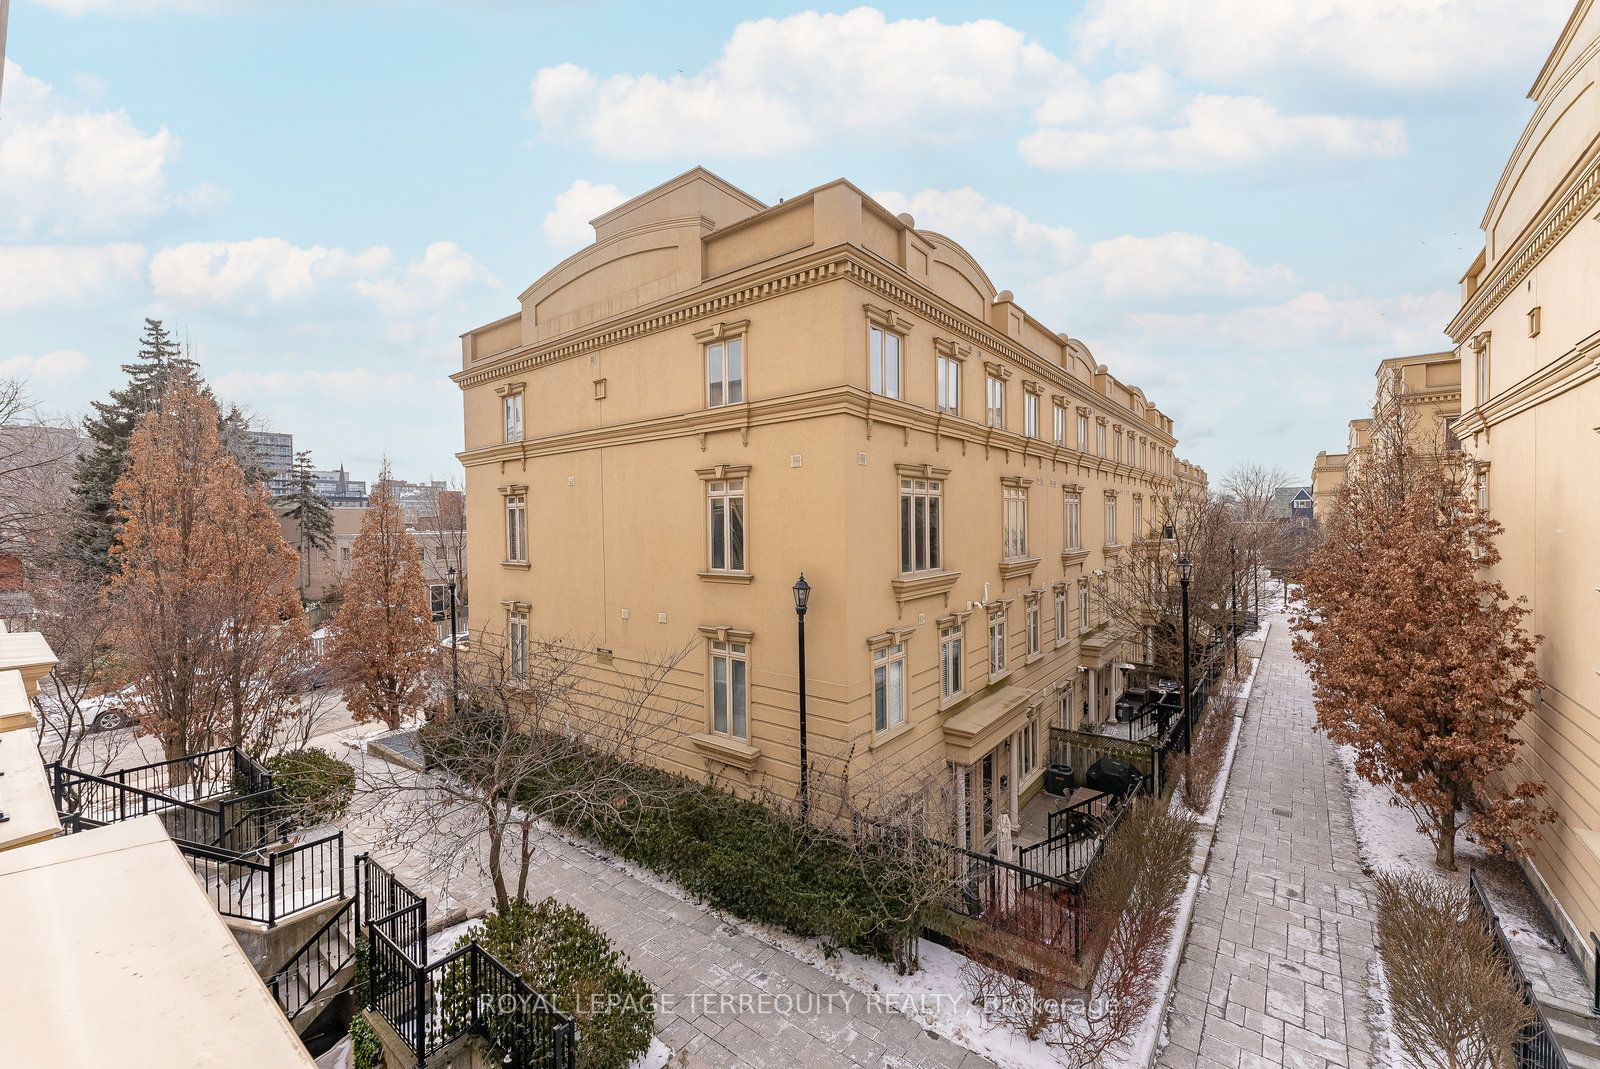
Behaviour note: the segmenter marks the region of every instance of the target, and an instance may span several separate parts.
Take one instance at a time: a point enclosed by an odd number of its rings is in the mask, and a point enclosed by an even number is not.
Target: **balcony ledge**
[[[963,573],[957,571],[942,571],[928,573],[903,575],[894,579],[891,583],[896,601],[902,603],[930,596],[944,595],[948,602],[948,594]]]
[[[721,762],[748,770],[753,770],[760,756],[761,752],[759,748],[726,736],[709,733],[702,733],[691,736],[691,740],[697,749],[713,759]]]
[[[999,572],[1003,581],[1031,575],[1041,560],[1037,555],[1032,557],[1002,560],[999,566]]]

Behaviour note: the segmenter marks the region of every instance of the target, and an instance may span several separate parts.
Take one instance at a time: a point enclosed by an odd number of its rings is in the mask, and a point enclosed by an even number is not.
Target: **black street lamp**
[[[1190,649],[1189,591],[1192,569],[1192,562],[1186,553],[1179,557],[1177,562],[1180,574],[1181,600],[1183,708],[1186,728],[1184,747],[1185,754],[1190,754],[1192,747],[1193,724],[1192,719]]]
[[[1231,632],[1233,671],[1234,676],[1237,680],[1239,674],[1238,653],[1238,605],[1239,593],[1236,546],[1234,540],[1230,538],[1229,544],[1230,560],[1231,604]]]
[[[806,581],[803,572],[792,588],[797,617],[798,639],[799,758],[799,800],[802,823],[808,822],[808,750],[806,676],[805,661],[806,648],[805,635],[805,619],[811,587]]]
[[[449,596],[451,672],[450,710],[453,715],[457,710],[459,684],[458,683],[458,639],[457,610],[457,588],[456,571],[452,565],[447,571],[447,581]]]

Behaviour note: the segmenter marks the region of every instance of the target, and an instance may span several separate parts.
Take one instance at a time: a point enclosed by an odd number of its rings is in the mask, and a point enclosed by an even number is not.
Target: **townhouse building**
[[[1600,627],[1600,325],[1600,8],[1591,0],[1580,0],[1528,92],[1534,111],[1497,181],[1482,219],[1483,246],[1462,278],[1461,307],[1446,328],[1464,368],[1463,410],[1454,430],[1475,466],[1475,489],[1480,503],[1504,528],[1495,576],[1533,612],[1524,625],[1542,638],[1536,663],[1545,682],[1532,715],[1521,724],[1523,767],[1514,773],[1549,785],[1547,800],[1560,817],[1533,846],[1524,868],[1578,954],[1594,964],[1589,932],[1600,930]]]
[[[809,583],[804,674],[811,767],[846,768],[857,783],[909,770],[955,797],[959,842],[978,844],[1040,788],[1046,727],[1109,717],[1128,653],[1117,649],[1095,598],[1110,558],[1154,534],[1177,479],[1204,490],[1205,472],[1176,458],[1173,421],[1137,388],[1117,380],[1082,342],[1040,324],[955,241],[890,212],[843,179],[768,206],[698,167],[594,219],[595,240],[526,288],[516,313],[463,334],[461,371],[470,593],[475,625],[506,644],[511,665],[524,664],[529,634],[560,636],[588,651],[595,686],[667,651],[688,648],[671,679],[685,733],[667,761],[678,772],[745,790],[797,793],[800,744],[796,580]]]

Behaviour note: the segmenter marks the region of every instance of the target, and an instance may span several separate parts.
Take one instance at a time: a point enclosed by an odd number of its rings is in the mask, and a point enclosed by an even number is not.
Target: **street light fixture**
[[[1180,575],[1181,600],[1183,709],[1186,727],[1184,749],[1186,755],[1192,751],[1193,722],[1192,716],[1190,651],[1189,589],[1192,571],[1192,562],[1186,553],[1179,556],[1177,563]]]
[[[805,663],[806,646],[805,635],[805,620],[811,588],[802,573],[792,589],[797,620],[798,656],[799,742],[799,800],[802,823],[808,822],[809,798],[806,674]]]

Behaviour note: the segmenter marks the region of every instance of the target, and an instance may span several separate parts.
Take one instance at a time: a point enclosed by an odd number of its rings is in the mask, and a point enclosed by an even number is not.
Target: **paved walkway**
[[[993,1063],[929,1031],[891,1006],[870,1006],[866,995],[694,904],[663,891],[588,850],[552,835],[543,836],[530,879],[529,898],[551,896],[577,907],[609,935],[661,998],[655,1033],[673,1052],[686,1051],[688,1069],[855,1069],[984,1069]],[[475,864],[465,866],[442,888],[440,878],[424,869],[428,859],[397,854],[394,845],[383,841],[381,816],[353,812],[346,824],[348,852],[369,851],[415,889],[429,896],[431,918],[464,909],[470,917],[488,911],[493,893]],[[377,760],[349,752],[353,762]]]
[[[1181,964],[1167,1027],[1169,1043],[1156,1064],[1173,1069],[1252,1069],[1263,1066],[1362,1068],[1376,1064],[1369,1025],[1368,970],[1375,951],[1369,880],[1362,873],[1342,771],[1330,742],[1315,732],[1309,678],[1291,650],[1289,626],[1282,616],[1274,618],[1242,730],[1222,815]]]

